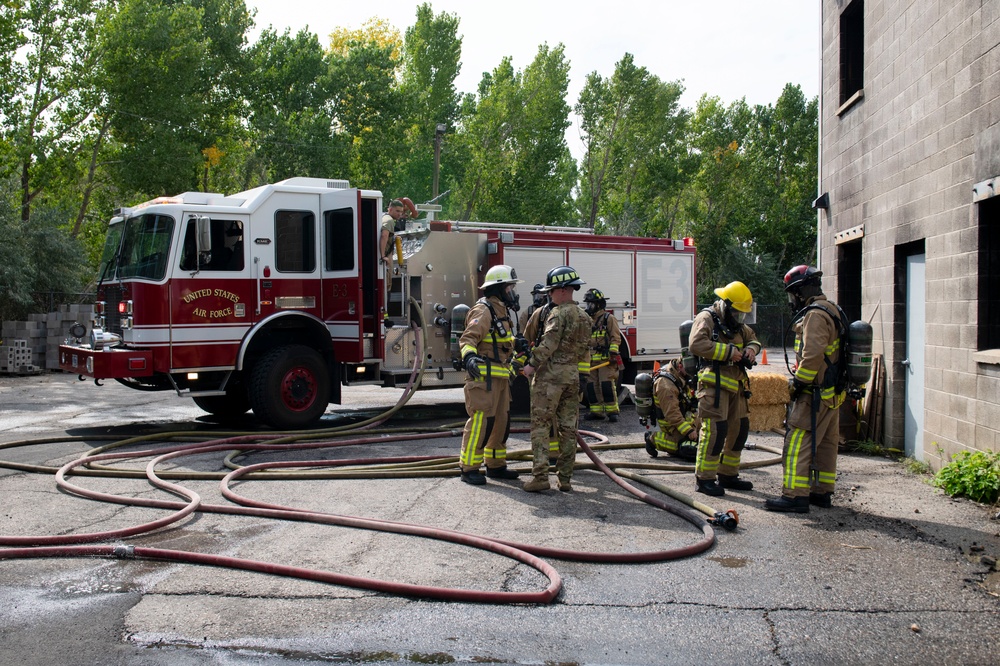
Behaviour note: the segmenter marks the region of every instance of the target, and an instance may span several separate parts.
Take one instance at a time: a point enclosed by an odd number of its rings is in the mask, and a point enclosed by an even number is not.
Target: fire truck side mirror
[[[196,217],[198,252],[210,252],[212,248],[211,221],[209,217],[205,216]]]

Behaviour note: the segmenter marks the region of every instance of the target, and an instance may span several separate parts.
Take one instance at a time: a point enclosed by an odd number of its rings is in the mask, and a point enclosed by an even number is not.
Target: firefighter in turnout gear
[[[506,466],[506,442],[509,432],[510,383],[514,350],[514,323],[510,311],[516,312],[518,299],[514,285],[521,282],[512,268],[504,264],[490,268],[481,287],[485,295],[468,312],[464,331],[459,340],[462,362],[468,373],[464,388],[465,404],[469,418],[464,428],[460,457],[461,479],[473,485],[484,485],[487,478],[514,479],[519,475]],[[486,476],[479,471],[485,460]]]
[[[519,321],[519,329],[522,335],[530,342],[533,338],[527,334],[527,325],[533,314],[549,302],[548,295],[544,290],[544,285],[540,284],[535,284],[531,291],[533,302],[525,310],[521,315]]]
[[[697,394],[700,426],[696,464],[696,491],[713,496],[725,495],[725,488],[750,491],[753,483],[738,478],[741,453],[747,439],[749,427],[748,407],[749,381],[746,369],[752,366],[761,346],[751,328],[743,322],[752,308],[752,294],[743,282],[735,281],[714,290],[719,299],[711,306],[698,313],[694,319],[689,342],[690,353],[699,358]]]
[[[765,508],[772,511],[807,513],[811,504],[821,507],[830,507],[835,484],[839,429],[839,409],[845,398],[845,387],[837,385],[836,366],[842,352],[840,348],[842,318],[836,305],[828,300],[821,290],[821,272],[811,266],[799,265],[788,271],[784,278],[784,287],[793,313],[797,367],[788,384],[792,401],[786,423],[787,427],[784,441],[782,497],[765,501]]]
[[[607,301],[605,296],[599,289],[589,289],[585,296],[586,312],[592,318],[591,347],[591,366],[603,366],[589,372],[589,380],[586,397],[589,404],[588,420],[609,420],[616,423],[619,416],[617,389],[620,359],[619,348],[622,338],[619,324],[616,318],[605,310]]]
[[[695,413],[696,401],[681,360],[676,358],[660,369],[653,378],[653,398],[658,431],[646,431],[645,436],[645,447],[648,454],[655,459],[660,451],[688,460],[695,461],[697,454],[698,427]]]
[[[574,294],[584,282],[572,267],[560,266],[548,271],[545,288],[551,299],[552,308],[545,320],[541,341],[532,351],[531,358],[523,373],[531,380],[531,437],[533,456],[532,479],[524,484],[524,491],[535,492],[549,489],[549,445],[553,414],[558,422],[559,455],[555,466],[560,491],[572,491],[571,481],[577,446],[578,402],[590,365],[590,346],[591,320],[572,298]]]

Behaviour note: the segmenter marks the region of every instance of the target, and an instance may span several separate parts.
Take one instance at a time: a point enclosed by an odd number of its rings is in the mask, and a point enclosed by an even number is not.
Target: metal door
[[[905,454],[919,460],[924,458],[923,434],[924,414],[925,320],[926,295],[925,288],[925,254],[918,254],[906,257],[906,357],[902,363],[905,376],[905,400],[904,433]]]
[[[360,362],[366,357],[361,326],[365,316],[371,317],[373,313],[365,311],[360,274],[361,257],[360,253],[362,228],[360,222],[360,191],[355,189],[329,191],[321,195],[321,229],[322,245],[321,258],[322,292],[322,315],[333,340],[335,357],[342,362]]]

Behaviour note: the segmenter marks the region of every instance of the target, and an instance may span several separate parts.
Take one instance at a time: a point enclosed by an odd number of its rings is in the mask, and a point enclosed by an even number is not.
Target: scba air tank
[[[465,328],[466,320],[470,307],[464,304],[460,304],[453,307],[451,313],[450,350],[453,361],[460,362],[462,357],[459,340]]]
[[[690,377],[695,377],[697,373],[697,359],[690,353],[689,346],[690,335],[693,325],[693,320],[686,320],[679,325],[679,332],[681,347],[681,357],[682,365],[686,374]]]
[[[851,323],[848,329],[848,378],[851,383],[858,386],[866,384],[870,378],[872,358],[873,330],[871,325],[861,319]]]
[[[636,412],[643,424],[652,419],[654,415],[653,378],[649,373],[639,373],[635,379],[635,394]]]

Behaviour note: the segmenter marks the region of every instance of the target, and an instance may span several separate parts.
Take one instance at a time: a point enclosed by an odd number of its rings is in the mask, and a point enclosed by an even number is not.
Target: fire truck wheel
[[[252,369],[249,391],[249,400],[255,414],[265,423],[277,429],[298,429],[310,427],[320,419],[329,404],[330,386],[330,374],[322,357],[315,349],[302,345],[287,345],[273,350],[258,361]]]
[[[250,408],[249,398],[244,390],[229,391],[223,396],[206,396],[194,397],[193,400],[198,407],[224,421],[232,421],[245,414]]]

